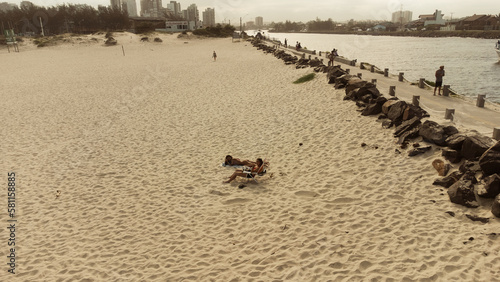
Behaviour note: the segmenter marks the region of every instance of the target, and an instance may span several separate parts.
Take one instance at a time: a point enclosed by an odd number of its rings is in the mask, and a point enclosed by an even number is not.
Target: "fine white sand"
[[[354,102],[343,101],[344,90],[333,90],[322,73],[304,85],[291,83],[313,69],[296,69],[244,42],[232,43],[230,39],[180,39],[175,35],[159,35],[164,43],[140,42],[138,35],[117,33],[118,46],[103,47],[103,35],[94,35],[100,42],[94,43],[87,37],[57,46],[37,48],[25,41],[17,54],[0,49],[2,65],[0,170],[5,188],[9,171],[15,171],[17,188],[16,275],[7,274],[8,229],[2,228],[0,281],[21,281],[444,281],[500,281],[500,240],[500,221],[491,214],[488,205],[477,209],[469,209],[450,203],[445,189],[431,184],[439,176],[430,163],[441,155],[437,149],[412,159],[394,143],[393,130],[383,129],[375,117],[361,117]],[[244,159],[268,158],[274,176],[266,175],[256,184],[240,178],[229,184],[221,184],[234,170],[220,166],[226,153]],[[7,228],[7,194],[2,192],[0,222]],[[468,220],[467,214],[491,218],[488,224]],[[215,63],[211,57],[214,50],[219,54]]]

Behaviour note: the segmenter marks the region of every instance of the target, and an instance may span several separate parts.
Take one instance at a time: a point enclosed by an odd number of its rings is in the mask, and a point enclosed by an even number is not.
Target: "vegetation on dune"
[[[300,78],[292,83],[296,84],[303,83],[311,80],[314,79],[316,74],[315,73],[311,73],[306,75],[305,75]]]
[[[209,37],[228,37],[232,36],[235,30],[235,27],[231,25],[226,25],[222,26],[221,24],[218,24],[214,27],[209,27],[202,29],[197,29],[191,32],[195,35]]]

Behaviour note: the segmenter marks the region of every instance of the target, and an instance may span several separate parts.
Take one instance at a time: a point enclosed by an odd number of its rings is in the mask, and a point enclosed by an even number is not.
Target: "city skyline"
[[[283,22],[287,20],[298,22],[307,22],[318,18],[322,20],[330,19],[341,22],[353,19],[359,21],[369,20],[380,21],[391,21],[393,13],[400,10],[411,11],[415,20],[422,14],[432,14],[436,9],[441,10],[445,18],[459,18],[479,14],[500,14],[500,4],[495,0],[478,0],[473,2],[461,3],[450,0],[429,0],[413,1],[405,0],[401,1],[391,0],[359,0],[355,2],[340,0],[333,2],[329,0],[317,0],[308,2],[292,0],[277,0],[269,1],[257,0],[245,2],[241,0],[195,0],[191,1],[177,1],[184,10],[192,4],[196,4],[199,11],[203,11],[207,8],[215,9],[215,19],[217,23],[231,23],[238,26],[241,17],[243,22],[254,21],[257,16],[263,17],[264,23],[277,22]],[[33,4],[46,7],[67,4],[87,4],[95,7],[99,5],[110,6],[110,0],[32,0]],[[22,0],[0,0],[0,1],[19,5]],[[140,10],[140,1],[137,1],[137,10]],[[165,8],[170,1],[166,1],[162,4]]]

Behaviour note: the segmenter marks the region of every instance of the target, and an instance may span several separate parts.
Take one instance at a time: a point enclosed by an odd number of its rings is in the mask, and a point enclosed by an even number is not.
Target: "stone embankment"
[[[345,89],[344,100],[352,100],[359,108],[359,112],[364,116],[377,116],[383,127],[388,129],[393,127],[395,140],[399,147],[395,149],[396,153],[402,153],[401,150],[408,150],[408,155],[412,157],[431,151],[434,146],[440,149],[445,160],[437,159],[432,164],[442,178],[436,179],[433,184],[446,188],[451,202],[471,208],[477,208],[481,204],[491,205],[491,211],[496,217],[500,217],[500,141],[495,142],[490,138],[473,131],[465,133],[459,131],[455,126],[443,126],[429,119],[430,115],[423,109],[416,105],[410,104],[395,97],[384,97],[377,88],[375,84],[361,79],[357,76],[350,74],[339,66],[325,66],[321,60],[315,59],[299,58],[284,51],[268,45],[259,40],[251,40],[254,47],[267,53],[271,53],[287,65],[293,65],[297,68],[313,68],[315,72],[325,73],[329,84],[333,84],[336,89]],[[471,220],[486,222],[490,219],[470,216]],[[460,164],[459,169],[451,172],[451,164]],[[483,199],[494,199],[492,203]],[[414,140],[421,140],[424,145]]]

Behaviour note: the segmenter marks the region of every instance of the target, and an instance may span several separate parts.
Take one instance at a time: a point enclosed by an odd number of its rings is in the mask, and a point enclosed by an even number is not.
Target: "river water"
[[[495,40],[467,38],[446,37],[434,38],[383,36],[355,35],[323,34],[288,33],[265,33],[265,35],[280,40],[283,44],[285,37],[289,45],[294,45],[298,41],[304,47],[310,50],[323,51],[330,51],[335,47],[338,51],[339,55],[351,59],[357,59],[357,62],[365,62],[375,65],[380,69],[389,68],[389,72],[393,74],[403,72],[406,79],[416,83],[420,77],[430,81],[435,81],[434,73],[440,65],[444,65],[446,73],[442,84],[448,84],[452,90],[462,95],[475,99],[480,94],[485,94],[487,101],[500,103],[500,64],[495,49]],[[253,36],[253,31],[247,33]]]

